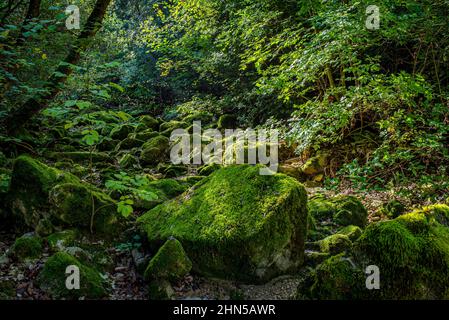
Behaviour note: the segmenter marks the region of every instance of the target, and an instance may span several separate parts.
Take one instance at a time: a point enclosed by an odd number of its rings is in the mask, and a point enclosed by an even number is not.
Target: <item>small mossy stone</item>
[[[334,255],[347,251],[351,248],[352,244],[348,236],[341,234],[336,234],[329,236],[319,242],[320,248],[322,252],[327,253]]]
[[[166,132],[166,131],[171,133],[173,131],[177,129],[185,129],[191,124],[185,123],[187,122],[177,121],[173,120],[173,121],[166,122],[160,125],[160,127],[159,131],[162,132]]]
[[[128,137],[123,140],[116,146],[115,151],[125,150],[129,150],[134,148],[138,148],[142,146],[143,145],[145,141],[137,139],[136,136],[132,135],[133,136]]]
[[[157,280],[152,280],[149,284],[148,291],[150,300],[170,300],[174,297],[175,293],[169,281],[162,279],[155,279]]]
[[[211,163],[211,164],[204,165],[198,169],[198,174],[202,176],[208,176],[221,168],[221,165],[215,163]]]
[[[14,281],[6,279],[0,279],[0,300],[13,300],[17,298],[16,295],[16,286],[14,282]]]
[[[302,170],[303,173],[310,176],[312,175],[316,175],[323,172],[326,164],[327,156],[324,154],[319,154],[311,158],[303,165]]]
[[[98,271],[83,264],[79,260],[65,252],[58,252],[48,259],[38,277],[38,283],[41,289],[50,294],[53,298],[58,299],[64,298],[67,299],[78,299],[82,297],[89,299],[98,299],[107,296],[106,284]],[[66,275],[67,267],[75,266],[79,268],[80,280],[79,282],[80,288],[76,290],[70,290],[66,288],[67,273]]]
[[[213,115],[209,113],[205,112],[197,112],[187,116],[182,119],[183,122],[191,124],[195,121],[201,121],[202,123],[202,125],[211,123],[213,120]]]
[[[405,212],[406,209],[404,205],[400,201],[396,200],[393,200],[383,205],[381,209],[382,213],[386,214],[389,218],[393,218],[393,219],[398,217]]]
[[[140,156],[140,162],[145,165],[156,165],[161,162],[167,160],[169,152],[170,142],[168,138],[160,135],[154,138],[153,138],[147,142],[142,146],[142,152]]]
[[[159,133],[154,131],[150,129],[148,129],[146,130],[135,134],[135,138],[142,141],[146,142],[151,139],[160,135]]]
[[[181,279],[191,271],[192,263],[185,252],[180,242],[175,239],[169,239],[159,250],[156,254],[150,261],[147,268],[144,273],[145,279],[165,279],[173,282]]]
[[[112,130],[109,137],[115,140],[124,140],[130,133],[134,132],[134,128],[135,129],[132,125],[128,124],[124,124],[116,127],[113,129]]]
[[[136,157],[130,154],[125,154],[119,161],[119,166],[123,169],[133,168],[134,167],[138,165],[138,159],[136,159]]]
[[[51,191],[49,197],[52,208],[51,207],[52,216],[58,220],[59,224],[68,227],[74,227],[82,229],[86,231],[98,233],[108,237],[113,237],[121,231],[123,226],[123,222],[120,216],[116,212],[116,204],[109,196],[94,188],[88,185],[68,183],[70,184],[61,184],[54,187]]]
[[[14,257],[20,261],[29,260],[39,258],[43,251],[42,240],[41,238],[34,236],[25,235],[15,240],[14,244],[11,248],[11,253]]]
[[[225,114],[220,117],[217,124],[219,130],[220,129],[235,129],[237,126],[237,118],[233,115],[229,114]]]
[[[269,176],[260,175],[260,166],[243,165],[226,167],[217,171],[178,197],[154,208],[139,218],[138,223],[147,235],[150,245],[157,246],[166,239],[172,236],[179,240],[192,261],[194,270],[204,275],[241,280],[251,282],[263,282],[283,273],[295,270],[302,264],[304,256],[304,246],[307,224],[307,196],[304,187],[294,179],[281,174]]]
[[[354,265],[350,258],[345,257],[343,253],[329,258],[317,267],[314,273],[314,279],[313,284],[310,289],[310,296],[312,299],[325,300],[342,300],[363,299],[368,292],[365,285],[366,277],[362,271]]]
[[[338,231],[338,234],[342,234],[348,236],[349,239],[353,242],[357,240],[362,234],[363,232],[361,228],[357,226],[351,225],[343,228]]]
[[[146,116],[141,116],[138,121],[146,127],[147,129],[158,130],[159,124],[159,122],[154,118],[148,115],[144,115]]]
[[[331,201],[335,207],[335,212],[333,218],[336,223],[342,226],[354,225],[358,226],[362,228],[366,225],[367,221],[368,213],[366,209],[359,199],[355,197],[351,196],[345,196],[341,195],[334,198]]]
[[[51,250],[56,251],[62,250],[63,248],[72,246],[75,244],[76,240],[78,237],[78,232],[75,230],[65,230],[63,231],[57,232],[52,234],[47,237],[47,242]]]

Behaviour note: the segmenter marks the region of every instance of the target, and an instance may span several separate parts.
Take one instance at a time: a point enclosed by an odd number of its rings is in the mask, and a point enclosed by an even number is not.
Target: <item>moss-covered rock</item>
[[[326,164],[327,156],[326,154],[322,153],[319,154],[311,158],[302,166],[301,171],[305,174],[310,176],[319,174],[323,172],[324,172],[324,168]]]
[[[155,194],[158,198],[150,200],[143,198],[136,197],[135,201],[135,205],[137,208],[141,208],[149,210],[162,203],[179,195],[188,189],[188,185],[180,183],[180,182],[174,179],[162,179],[160,180],[151,181],[143,190]]]
[[[194,270],[205,275],[249,281],[264,281],[276,275],[294,270],[302,264],[304,256],[304,243],[307,225],[307,196],[304,187],[293,179],[281,174],[263,176],[259,174],[260,167],[244,165],[227,167],[217,171],[174,200],[165,203],[153,209],[138,219],[140,226],[146,233],[150,243],[156,246],[172,236],[180,241],[193,263]]]
[[[313,275],[313,284],[310,289],[310,296],[308,291],[305,295],[309,295],[312,299],[327,300],[341,300],[364,299],[368,292],[365,286],[365,275],[359,268],[355,266],[353,262],[342,254],[331,257],[318,266]],[[308,288],[302,288],[302,290],[307,289]]]
[[[381,213],[382,213],[393,219],[398,217],[405,212],[406,209],[404,205],[400,201],[396,200],[392,200],[384,204],[381,209]]]
[[[183,122],[191,124],[195,121],[201,121],[202,123],[202,125],[211,123],[213,120],[213,115],[209,113],[205,112],[197,112],[187,116],[182,119]]]
[[[401,216],[393,220],[376,223],[369,225],[354,246],[354,251],[358,259],[364,266],[375,265],[379,267],[381,274],[381,288],[373,293],[374,298],[391,299],[449,299],[449,207],[444,205],[433,205]]]
[[[348,236],[341,234],[336,234],[329,236],[319,242],[320,248],[322,252],[332,254],[330,255],[335,255],[346,251],[351,249],[352,243],[349,238]]]
[[[363,232],[361,228],[357,226],[350,225],[350,226],[343,227],[343,228],[338,231],[338,234],[346,235],[352,242],[356,241],[362,234]]]
[[[115,149],[116,147],[120,142],[120,140],[112,139],[108,137],[106,137],[101,140],[101,141],[97,146],[97,147],[99,151],[111,151]]]
[[[84,265],[79,260],[64,252],[58,252],[48,259],[38,277],[38,283],[41,289],[49,293],[53,298],[58,299],[64,298],[69,299],[78,299],[82,297],[89,299],[98,299],[107,296],[106,284],[99,272],[94,269]],[[68,266],[78,266],[80,273],[80,289],[69,290],[66,286],[66,280],[68,276],[66,272]]]
[[[141,116],[139,119],[139,123],[143,124],[147,129],[158,130],[159,124],[159,122],[154,118],[148,115],[144,115],[146,116]]]
[[[146,142],[151,139],[160,135],[159,133],[154,131],[150,129],[148,129],[141,132],[135,134],[135,138],[142,141]]]
[[[170,136],[171,132],[177,129],[186,129],[190,124],[185,122],[172,120],[174,121],[172,121],[166,122],[161,124],[159,130],[161,133],[168,132]]]
[[[225,114],[220,117],[217,124],[219,130],[220,129],[235,129],[237,126],[237,118],[233,115],[229,114]]]
[[[153,138],[147,142],[142,146],[142,152],[140,156],[140,162],[145,165],[156,165],[160,162],[167,160],[169,152],[170,142],[168,138],[160,135],[154,138]]]
[[[137,136],[133,134],[123,140],[116,146],[115,151],[125,150],[129,150],[134,148],[138,148],[142,146],[143,145],[145,141],[143,140],[137,139]]]
[[[198,174],[202,176],[208,176],[214,172],[218,170],[222,167],[221,165],[214,163],[210,163],[212,164],[208,164],[201,166],[198,170]]]
[[[116,127],[113,129],[112,130],[109,137],[115,140],[124,140],[130,133],[134,132],[134,128],[135,129],[132,125],[128,124],[124,124]]]
[[[49,197],[52,208],[51,207],[52,216],[62,225],[68,227],[76,227],[87,231],[99,233],[105,236],[112,237],[122,230],[123,224],[122,217],[116,213],[116,203],[107,195],[89,186],[76,183],[68,183],[55,186],[51,191]]]
[[[59,183],[79,182],[79,179],[71,174],[50,167],[28,156],[21,156],[16,159],[14,163],[10,187],[7,198],[8,203],[14,218],[15,223],[17,227],[22,228],[25,226],[34,228],[38,224],[40,220],[49,217],[49,205],[48,198],[50,190]]]
[[[149,294],[149,299],[152,300],[170,300],[175,294],[175,292],[172,287],[169,281],[162,279],[155,279],[157,280],[152,280],[149,284],[148,290]]]
[[[62,250],[62,249],[66,247],[73,246],[75,243],[78,237],[78,232],[74,229],[70,230],[66,230],[59,232],[54,233],[48,236],[47,238],[47,242],[51,250],[56,251]]]
[[[181,279],[191,271],[192,263],[186,254],[180,242],[175,239],[169,239],[159,250],[149,263],[145,271],[144,275],[146,279],[165,279],[171,281],[176,281]]]
[[[188,168],[184,165],[163,164],[160,164],[158,167],[158,171],[163,174],[164,174],[165,177],[170,178],[179,177],[188,173]]]
[[[122,169],[133,168],[133,167],[138,165],[139,164],[138,159],[134,156],[130,154],[126,154],[121,157],[119,161],[119,165]]]
[[[20,261],[39,258],[43,252],[42,239],[38,237],[29,235],[25,235],[16,239],[11,249],[11,253],[14,257]]]
[[[342,226],[354,225],[363,228],[367,222],[368,212],[361,202],[356,197],[341,195],[329,199],[322,195],[317,195],[309,201],[308,206],[310,214],[316,219],[321,221],[330,220],[336,224]]]

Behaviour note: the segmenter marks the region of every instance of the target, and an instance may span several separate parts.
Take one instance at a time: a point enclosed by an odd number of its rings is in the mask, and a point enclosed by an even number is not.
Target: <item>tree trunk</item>
[[[41,0],[30,0],[29,3],[25,18],[19,33],[17,40],[17,45],[22,45],[25,41],[23,34],[25,31],[25,26],[29,23],[34,19],[38,17],[39,17],[40,13]]]
[[[90,42],[100,28],[107,9],[112,0],[97,0],[94,9],[89,17],[83,30],[75,41],[64,61],[60,63],[57,69],[50,77],[44,87],[45,93],[39,94],[25,102],[22,106],[12,111],[7,117],[5,121],[6,130],[11,134],[29,121],[31,117],[45,108],[50,100],[54,98],[59,92],[69,76],[73,71],[73,66],[79,62],[82,53],[88,46]]]

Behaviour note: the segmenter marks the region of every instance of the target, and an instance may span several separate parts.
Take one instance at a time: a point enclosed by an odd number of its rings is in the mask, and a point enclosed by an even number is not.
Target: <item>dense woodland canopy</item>
[[[361,193],[383,201],[401,198],[409,210],[420,205],[449,202],[449,0],[102,0],[58,1],[54,0],[1,0],[0,6],[0,192],[7,200],[0,206],[6,213],[18,180],[15,175],[22,160],[13,161],[21,155],[28,154],[51,166],[70,171],[80,180],[106,192],[118,205],[118,216],[138,215],[153,206],[142,205],[142,201],[163,203],[186,190],[190,178],[170,180],[170,186],[158,190],[157,181],[184,176],[184,169],[153,159],[165,152],[158,149],[161,144],[168,148],[167,134],[178,125],[188,127],[196,118],[224,130],[227,118],[230,127],[278,129],[282,141],[281,170],[310,187],[322,187],[326,192]],[[66,29],[67,10],[70,3],[80,8],[80,29]],[[196,196],[209,204],[212,190],[221,190],[219,177],[226,177],[224,171],[207,180],[210,188]],[[380,26],[375,31],[366,27],[369,5],[379,6]],[[93,234],[96,196],[101,210],[104,198],[90,189],[92,200],[90,222],[85,226]],[[317,279],[311,296],[337,298]],[[367,231],[357,247],[379,256],[381,251],[364,242],[371,234]],[[156,218],[168,211],[178,212],[169,202],[150,211]],[[414,290],[406,294],[395,289],[385,297],[416,297]],[[147,227],[162,237],[169,235],[162,225]],[[195,268],[203,262],[186,248]],[[229,186],[230,192],[257,193],[249,186],[239,191]],[[200,168],[198,176],[206,176],[217,168]],[[207,261],[213,273],[226,272],[212,262]],[[244,185],[238,172],[228,182]],[[371,214],[379,207],[365,202]],[[396,220],[389,230],[404,228]],[[180,208],[180,212],[188,216],[193,209]],[[425,240],[419,238],[414,248],[424,246]],[[154,174],[150,182],[141,172]],[[319,269],[323,274],[328,266],[323,263]],[[202,220],[203,209],[195,207]],[[422,267],[422,260],[412,260]],[[143,217],[144,224],[153,219]],[[405,252],[412,247],[405,244]]]

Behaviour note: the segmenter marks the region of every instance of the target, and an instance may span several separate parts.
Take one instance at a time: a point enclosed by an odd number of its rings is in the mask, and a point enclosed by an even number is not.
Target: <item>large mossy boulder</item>
[[[201,274],[216,277],[242,280],[248,282],[261,282],[266,281],[277,275],[296,270],[304,261],[304,244],[307,227],[307,196],[304,187],[295,180],[282,174],[263,176],[259,174],[260,166],[241,165],[222,168],[200,182],[180,196],[151,210],[138,219],[138,223],[146,234],[151,245],[158,247],[170,237],[178,239],[182,244],[193,264],[193,269]]]
[[[101,234],[107,237],[112,237],[120,231],[123,224],[121,217],[117,212],[116,204],[109,196],[90,186],[83,185],[78,183],[67,183],[55,186],[51,191],[49,196],[49,200],[52,206],[51,210],[53,219],[57,221],[58,225],[62,225],[65,227],[73,227],[92,232]]]
[[[180,242],[173,238],[167,241],[158,251],[154,257],[150,261],[144,275],[146,279],[150,280],[153,279],[163,279],[171,281],[176,281],[181,279],[191,271],[192,263],[186,254]]]
[[[168,157],[170,144],[170,140],[167,137],[159,135],[159,136],[153,138],[147,142],[142,146],[142,151],[140,157],[140,163],[144,165],[156,165],[161,162],[165,161]]]
[[[50,206],[48,200],[48,196],[52,188],[59,183],[75,183],[80,180],[71,174],[50,167],[28,156],[20,156],[14,162],[13,169],[9,191],[7,196],[7,200],[13,216],[12,219],[16,227],[22,228],[26,226],[31,227],[37,226],[40,220],[49,216]]]
[[[345,226],[354,225],[363,228],[367,222],[368,212],[360,200],[353,196],[340,195],[332,198],[328,198],[323,195],[316,195],[308,202],[309,213],[318,221],[330,220],[334,223],[340,226]]]
[[[38,284],[40,288],[51,295],[55,299],[77,299],[81,298],[94,299],[98,299],[107,296],[107,287],[105,282],[100,273],[96,270],[81,263],[79,260],[65,252],[58,252],[48,259],[38,277]],[[67,268],[71,266],[75,266],[79,268],[80,276],[80,280],[79,282],[80,288],[71,290],[67,289],[66,284],[67,277],[71,274],[66,274]]]

